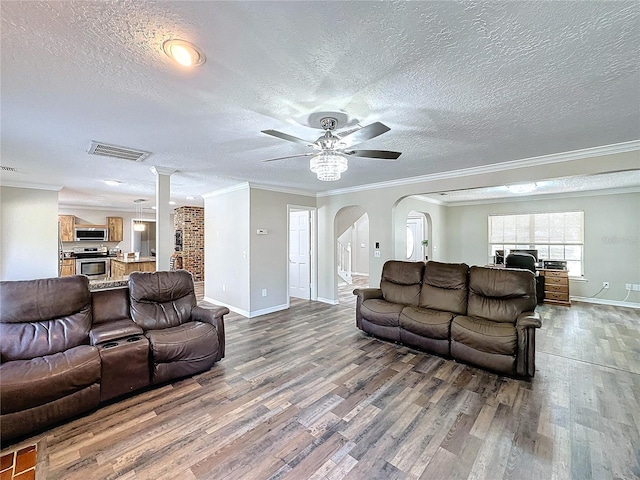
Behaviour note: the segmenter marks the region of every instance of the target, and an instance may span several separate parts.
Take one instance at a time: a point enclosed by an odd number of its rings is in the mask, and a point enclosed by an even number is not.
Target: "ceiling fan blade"
[[[401,154],[401,152],[388,151],[376,150],[352,150],[350,151],[344,151],[345,154],[349,155],[379,159],[392,160],[396,160]]]
[[[316,152],[311,153],[299,154],[287,156],[263,160],[263,162],[269,162],[287,159],[292,158],[308,156],[317,155],[317,152]]]
[[[274,130],[263,130],[262,133],[274,136],[281,139],[293,142],[302,144],[308,146],[313,145],[313,143],[303,139],[281,132]]]
[[[375,122],[360,129],[341,138],[340,143],[343,148],[351,146],[376,137],[390,130],[390,128],[380,122]]]

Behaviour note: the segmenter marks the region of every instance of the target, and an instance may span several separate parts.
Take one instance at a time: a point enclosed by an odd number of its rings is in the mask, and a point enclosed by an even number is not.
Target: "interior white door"
[[[422,242],[424,238],[423,231],[424,231],[423,222],[423,218],[419,217],[415,218],[411,217],[407,219],[407,261],[419,261],[424,260]]]
[[[310,213],[308,210],[290,211],[289,254],[289,284],[290,296],[308,300],[310,299]]]

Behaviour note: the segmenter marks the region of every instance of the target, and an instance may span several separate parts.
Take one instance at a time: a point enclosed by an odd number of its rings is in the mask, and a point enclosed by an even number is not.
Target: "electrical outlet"
[[[633,291],[640,291],[640,284],[633,284],[632,287]]]
[[[632,289],[632,284],[627,284],[629,283],[625,284],[625,288],[627,291],[631,291]]]
[[[374,256],[375,258],[379,258],[381,257],[381,253],[380,250],[374,250]]]
[[[267,289],[262,289],[262,297],[266,297],[267,295]]]
[[[603,282],[603,287],[604,289],[608,289],[609,287],[609,282]]]

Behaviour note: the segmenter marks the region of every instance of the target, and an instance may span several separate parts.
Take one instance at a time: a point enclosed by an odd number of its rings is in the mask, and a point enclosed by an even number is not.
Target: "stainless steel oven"
[[[107,255],[107,247],[76,247],[74,250],[74,254],[76,258],[76,269],[75,273],[85,275],[92,279],[103,279],[110,276],[110,259]]]

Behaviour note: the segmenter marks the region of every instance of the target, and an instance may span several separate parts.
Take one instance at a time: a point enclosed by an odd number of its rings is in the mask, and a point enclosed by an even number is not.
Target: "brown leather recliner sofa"
[[[536,311],[536,286],[534,274],[528,270],[488,268],[455,263],[387,261],[383,267],[380,288],[357,288],[356,321],[357,327],[373,335],[501,373],[514,376],[533,377],[535,372],[535,329],[541,326],[540,316]]]
[[[217,361],[224,357],[225,347],[223,316],[230,311],[225,307],[205,308],[197,307],[192,276],[186,271],[131,273],[128,287],[90,292],[88,278],[83,276],[0,282],[0,436],[3,443],[35,432],[98,407],[101,403],[138,389],[207,370]]]

